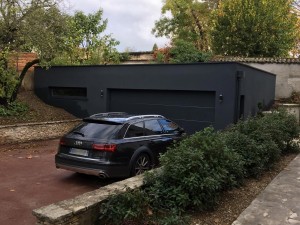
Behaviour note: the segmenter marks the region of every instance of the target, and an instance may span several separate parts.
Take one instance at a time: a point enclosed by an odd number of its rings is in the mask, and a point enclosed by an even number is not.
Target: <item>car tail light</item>
[[[93,144],[92,148],[95,150],[103,151],[114,152],[116,150],[117,146],[118,145],[112,144]]]
[[[59,142],[60,145],[65,146],[66,144],[66,142],[64,138],[61,138]]]

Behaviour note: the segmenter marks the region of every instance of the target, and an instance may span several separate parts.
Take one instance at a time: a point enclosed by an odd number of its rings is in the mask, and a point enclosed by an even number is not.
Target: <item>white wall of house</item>
[[[276,74],[276,82],[275,97],[276,99],[289,97],[291,95],[292,91],[295,91],[300,92],[300,64],[294,63],[286,64],[288,63],[247,63],[243,62],[243,63],[255,68],[257,68],[271,73]]]

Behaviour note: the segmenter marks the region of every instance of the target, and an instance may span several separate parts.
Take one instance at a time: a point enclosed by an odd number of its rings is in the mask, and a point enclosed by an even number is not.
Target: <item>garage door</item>
[[[214,124],[215,118],[215,92],[201,91],[176,91],[154,90],[138,90],[116,89],[109,89],[109,111],[114,112],[126,112],[134,114],[161,114],[173,120],[188,131],[189,134]]]

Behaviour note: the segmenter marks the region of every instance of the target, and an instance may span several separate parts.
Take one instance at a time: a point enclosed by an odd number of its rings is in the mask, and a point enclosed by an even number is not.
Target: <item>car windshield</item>
[[[88,122],[84,122],[72,131],[72,133],[79,134],[83,136],[84,137],[92,138],[107,139],[112,137],[121,126],[121,125],[116,124],[96,123]]]

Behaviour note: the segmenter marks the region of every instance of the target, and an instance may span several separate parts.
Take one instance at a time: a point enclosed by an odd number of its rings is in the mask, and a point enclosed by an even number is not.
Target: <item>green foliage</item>
[[[270,57],[283,57],[287,56],[289,51],[294,47],[298,35],[297,22],[297,17],[292,8],[292,0],[225,0],[221,2],[219,7],[215,14],[214,24],[212,34],[213,45],[214,53],[235,56],[244,56],[253,57],[257,56]]]
[[[178,39],[186,40],[188,42],[193,43],[196,48],[201,51],[205,51],[209,50],[210,44],[210,35],[209,37],[211,11],[218,5],[218,1],[214,0],[199,1],[187,0],[165,0],[161,11],[163,16],[159,20],[155,22],[155,26],[152,31],[156,36],[160,37],[165,36],[171,38],[172,42]],[[172,14],[171,18],[169,15]]]
[[[106,223],[104,224],[121,224],[122,221],[129,221],[133,219],[142,221],[144,217],[147,213],[148,205],[148,201],[147,197],[143,191],[139,190],[134,190],[127,188],[126,192],[117,195],[111,198],[105,203],[101,204],[100,215],[100,219]]]
[[[103,10],[101,9],[93,14],[86,15],[80,11],[76,12],[74,16],[70,16],[67,21],[68,31],[64,41],[65,45],[65,48],[62,54],[52,60],[51,65],[61,65],[65,64],[72,65],[84,65],[99,64],[118,63],[125,57],[118,53],[115,47],[120,43],[109,35],[105,35],[103,34],[107,26],[107,19],[103,20]]]
[[[233,151],[237,153],[241,156],[244,163],[244,171],[245,177],[256,177],[260,176],[263,171],[268,168],[272,166],[274,162],[278,159],[280,154],[280,150],[273,140],[272,140],[270,136],[266,135],[261,139],[258,135],[264,133],[257,130],[252,133],[251,131],[248,133],[243,133],[238,130],[232,130],[234,131],[225,132],[223,137],[227,146]],[[239,127],[240,126],[248,126],[249,124],[240,123]]]
[[[276,111],[257,118],[250,118],[245,121],[241,121],[232,127],[223,134],[224,141],[228,147],[242,156],[245,163],[245,177],[257,177],[261,175],[263,171],[272,167],[279,158],[281,153],[299,151],[299,147],[298,142],[294,141],[295,139],[299,137],[299,127],[294,116],[290,115],[285,110]]]
[[[245,177],[258,177],[265,170],[273,166],[280,156],[281,151],[286,152],[300,148],[294,140],[299,137],[299,129],[294,117],[283,111],[279,111],[262,116],[241,121],[222,132],[216,132],[211,128],[207,128],[188,137],[173,146],[160,158],[162,167],[155,172],[146,173],[144,185],[142,189],[125,193],[111,198],[102,208],[102,219],[118,224],[127,224],[128,220],[135,224],[188,224],[188,218],[184,214],[185,210],[193,209],[202,210],[213,209],[217,203],[219,194],[226,189],[238,186],[242,183]]]
[[[175,225],[188,224],[189,218],[186,216],[184,216],[173,210],[166,211],[159,209],[153,207],[150,202],[148,193],[140,189],[134,190],[127,188],[126,192],[119,194],[115,195],[110,198],[106,202],[101,205],[100,212],[100,218],[101,224],[112,225],[114,224],[119,225],[135,224],[168,225]]]
[[[16,102],[9,103],[8,107],[0,106],[0,116],[4,117],[9,116],[20,116],[25,114],[28,110],[28,106],[25,104],[15,101]]]
[[[243,176],[243,163],[239,155],[233,152],[230,152],[224,144],[220,136],[220,133],[214,132],[212,128],[207,128],[193,135],[179,143],[176,147],[169,149],[161,158],[161,163],[163,167],[163,171],[161,175],[147,180],[150,184],[147,190],[153,205],[157,208],[172,209],[177,209],[179,212],[190,207],[196,207],[201,210],[210,209],[214,207],[217,200],[218,194],[223,188],[237,185]]]
[[[200,52],[194,45],[193,43],[187,42],[188,41],[177,39],[174,43],[170,50],[170,62],[173,63],[184,63],[203,62],[208,61],[210,55],[207,53]]]
[[[4,50],[0,52],[0,105],[7,105],[9,102],[11,96],[17,83],[17,73],[15,69],[10,67],[8,64],[8,50]]]
[[[152,51],[154,52],[159,49],[158,48],[158,47],[156,43],[153,45]]]
[[[287,111],[281,109],[268,114],[267,114],[262,118],[260,119],[261,123],[261,127],[264,127],[266,132],[267,132],[271,135],[272,139],[276,143],[283,153],[290,152],[299,152],[299,147],[298,142],[295,141],[295,139],[299,138],[299,126],[298,126],[296,118],[292,115],[287,113]]]
[[[1,35],[0,42],[0,49],[7,47],[15,51],[31,51],[33,50],[39,53],[40,58],[47,60],[60,52],[64,43],[62,39],[66,33],[66,16],[60,11],[56,0],[25,1],[18,0],[14,1],[2,1],[0,7],[0,31]]]
[[[119,43],[109,35],[103,35],[107,25],[107,21],[102,18],[103,11],[99,10],[93,14],[86,15],[81,12],[76,12],[74,16],[69,16],[62,12],[58,5],[59,0],[43,0],[37,1],[33,0],[27,1],[15,0],[17,1],[3,1],[0,5],[0,49],[7,47],[15,51],[36,51],[40,60],[40,65],[44,66],[68,64],[76,65],[85,64],[99,64],[118,63],[122,58],[115,48]]]

